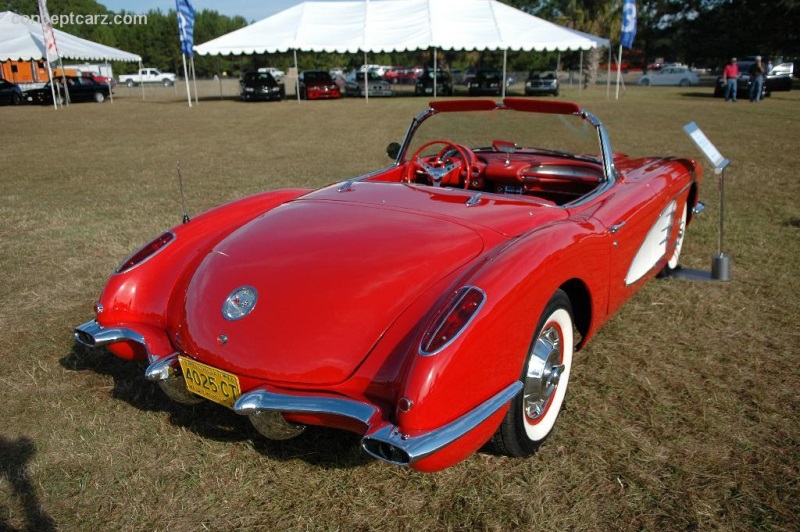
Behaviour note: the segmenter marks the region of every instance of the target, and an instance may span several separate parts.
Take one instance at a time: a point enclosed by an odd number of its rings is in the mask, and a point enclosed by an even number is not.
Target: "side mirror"
[[[399,143],[393,142],[388,145],[386,150],[387,154],[391,159],[396,160],[400,152],[401,147]]]

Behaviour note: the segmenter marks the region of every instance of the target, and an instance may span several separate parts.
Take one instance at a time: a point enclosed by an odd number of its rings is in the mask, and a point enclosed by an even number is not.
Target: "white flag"
[[[46,0],[38,0],[40,18],[43,31],[44,41],[46,49],[46,57],[49,62],[57,61],[59,57],[54,30],[51,21],[46,4]]]

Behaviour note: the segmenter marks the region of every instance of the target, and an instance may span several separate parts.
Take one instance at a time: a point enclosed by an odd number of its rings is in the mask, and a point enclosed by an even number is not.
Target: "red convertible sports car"
[[[75,328],[76,340],[88,346],[105,346],[118,357],[149,361],[145,375],[176,401],[192,403],[208,399],[246,415],[267,438],[284,439],[299,435],[308,426],[332,427],[361,433],[363,450],[376,458],[423,471],[437,471],[462,461],[491,440],[497,452],[518,457],[532,454],[551,432],[563,403],[572,368],[573,355],[645,281],[677,267],[686,225],[702,207],[697,198],[703,169],[692,159],[664,157],[633,158],[613,152],[607,131],[596,117],[572,103],[509,97],[503,101],[451,100],[434,102],[413,120],[402,144],[393,143],[387,152],[394,161],[387,168],[314,191],[299,189],[266,192],[222,206],[164,232],[125,260],[111,277],[95,307],[96,318]]]

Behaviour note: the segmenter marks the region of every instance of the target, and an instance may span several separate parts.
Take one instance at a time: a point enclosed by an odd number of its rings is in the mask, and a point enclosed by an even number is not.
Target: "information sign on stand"
[[[724,202],[724,171],[731,162],[723,156],[700,129],[694,121],[683,127],[685,131],[700,149],[713,166],[715,173],[718,177],[719,189],[719,220],[718,253],[712,257],[712,267],[711,278],[715,280],[726,281],[730,280],[730,256],[723,252]]]

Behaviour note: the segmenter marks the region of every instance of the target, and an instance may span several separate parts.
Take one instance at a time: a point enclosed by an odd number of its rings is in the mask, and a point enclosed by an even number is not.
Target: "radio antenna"
[[[185,197],[182,178],[181,166],[180,161],[177,161],[177,168],[180,190],[181,198],[183,213],[183,218],[182,220],[184,224],[190,221],[187,210]]]

